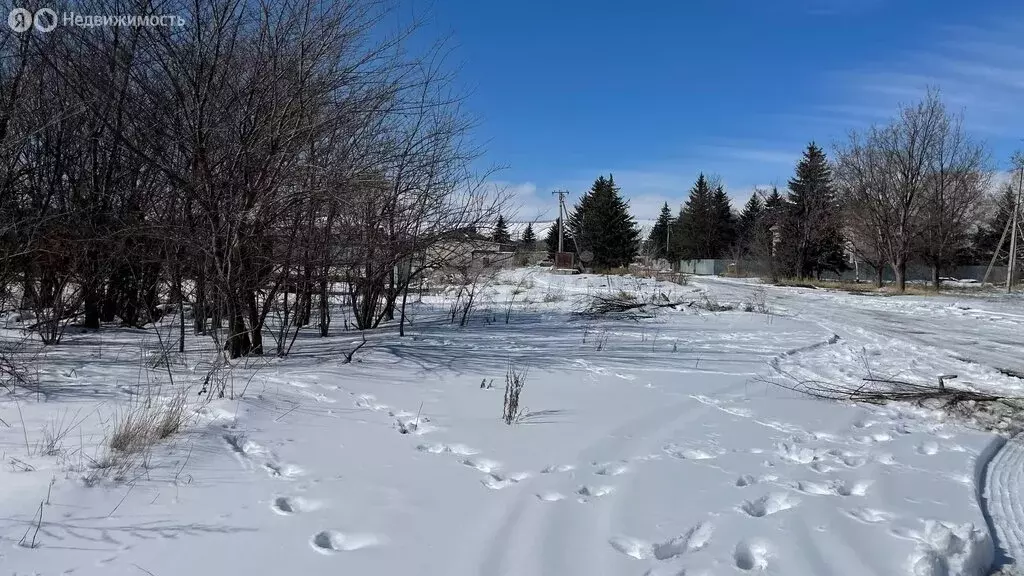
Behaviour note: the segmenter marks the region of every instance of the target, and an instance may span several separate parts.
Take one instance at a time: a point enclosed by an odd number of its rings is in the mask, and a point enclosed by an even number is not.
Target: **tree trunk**
[[[179,353],[184,353],[185,349],[185,329],[186,324],[185,319],[185,299],[183,291],[182,280],[180,275],[178,275],[175,280],[175,284],[179,317]]]
[[[395,314],[395,306],[397,298],[397,294],[395,290],[395,272],[393,269],[388,285],[385,312],[385,316],[388,321],[393,321]]]
[[[325,268],[320,278],[319,293],[319,312],[320,318],[319,322],[320,336],[327,337],[329,328],[330,320],[329,302],[328,295],[329,279],[327,273],[327,269]]]
[[[940,269],[938,265],[933,264],[931,268],[932,284],[935,290],[938,291],[940,288],[941,281],[940,280]]]
[[[284,356],[286,347],[286,337],[288,333],[288,329],[290,317],[289,298],[289,290],[287,286],[282,292],[282,298],[283,316],[277,340],[277,356]],[[299,303],[298,287],[294,285],[292,287],[295,293],[295,305]]]
[[[204,334],[206,330],[206,320],[209,309],[206,296],[206,289],[205,276],[200,265],[200,271],[197,275],[195,285],[195,293],[193,327],[196,335]]]
[[[24,274],[22,300],[20,306],[22,310],[34,309],[38,301],[38,294],[36,289],[36,285],[34,281],[30,270],[26,270]]]
[[[307,326],[310,322],[312,310],[312,294],[311,285],[306,284],[303,291],[303,298],[301,312],[301,321],[297,324],[300,326]]]
[[[310,324],[312,304],[312,267],[304,264],[303,269],[303,279],[301,283],[301,289],[297,289],[297,296],[301,293],[301,299],[300,303],[297,307],[297,312],[295,316],[295,326],[305,326]]]
[[[872,264],[875,268],[875,284],[876,288],[882,288],[883,284],[884,268],[884,264],[880,263],[876,265]]]
[[[84,297],[84,327],[88,329],[100,329],[100,296],[98,291],[95,286],[86,286]]]
[[[406,319],[406,314],[405,314],[407,302],[408,289],[409,289],[407,282],[402,294],[402,298],[400,312],[400,326],[399,324],[400,332],[400,337],[404,337],[404,327]]]
[[[229,333],[227,341],[227,345],[231,358],[237,358],[248,355],[252,348],[248,330],[246,328],[243,311],[243,307],[236,303],[233,307],[234,309],[230,315],[230,319]]]
[[[905,293],[906,287],[906,269],[907,265],[905,261],[900,260],[893,264],[893,270],[895,277],[896,288],[899,293]]]
[[[226,309],[226,304],[219,298],[212,304],[211,308],[212,326],[214,329],[218,329],[222,328],[226,317],[230,317],[230,315]]]
[[[117,316],[118,302],[118,291],[113,278],[106,283],[100,306],[100,322],[113,322]]]
[[[249,291],[246,298],[246,305],[249,321],[249,329],[251,344],[250,354],[259,355],[263,355],[262,336],[262,323],[257,303],[255,291]]]

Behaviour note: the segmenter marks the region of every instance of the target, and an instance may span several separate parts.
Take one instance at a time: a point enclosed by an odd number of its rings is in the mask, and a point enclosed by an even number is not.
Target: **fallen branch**
[[[927,401],[936,401],[942,409],[956,408],[969,403],[999,403],[1016,410],[1024,410],[1024,397],[1017,397],[981,392],[965,388],[951,387],[944,382],[951,378],[948,374],[939,378],[939,385],[913,383],[901,380],[875,377],[864,378],[862,384],[857,385],[811,380],[799,380],[788,374],[782,373],[790,378],[790,382],[763,380],[781,388],[824,400],[847,401],[881,404],[894,401],[915,403],[921,405]]]
[[[356,346],[352,351],[345,354],[345,358],[341,364],[346,364],[351,363],[352,359],[356,352],[362,348],[367,343],[365,333],[362,337],[361,343]]]
[[[604,315],[616,315],[625,316],[631,319],[637,319],[654,316],[648,309],[674,308],[680,306],[692,306],[695,302],[679,301],[669,301],[665,294],[660,295],[660,300],[655,299],[643,300],[632,294],[624,293],[609,295],[594,295],[586,307],[575,315],[586,317],[596,317]]]

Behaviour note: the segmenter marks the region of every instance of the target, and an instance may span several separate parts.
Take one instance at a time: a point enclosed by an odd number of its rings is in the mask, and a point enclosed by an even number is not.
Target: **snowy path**
[[[809,319],[846,337],[848,349],[858,346],[893,347],[906,356],[904,361],[916,368],[931,368],[931,373],[967,373],[973,385],[1018,395],[1024,380],[1009,374],[1024,375],[1023,304],[1019,296],[988,296],[984,298],[930,297],[907,297],[849,296],[818,290],[764,287],[742,280],[703,277],[697,283],[707,289],[740,300],[749,299],[755,290],[763,290],[771,302],[795,316]],[[996,568],[1024,559],[1024,511],[1021,499],[1024,489],[1024,450],[1019,436],[1007,442],[996,441],[978,458],[978,498],[997,549],[995,562]],[[801,367],[803,374],[822,373],[835,377],[834,371],[822,370],[823,362],[809,371],[805,363]]]
[[[1000,443],[996,436],[970,430],[909,407],[862,407],[823,403],[785,393],[758,380],[775,370],[826,377],[860,378],[866,365],[880,372],[958,370],[962,378],[996,388],[1016,385],[989,365],[982,339],[1011,337],[1015,330],[993,319],[998,335],[967,332],[971,317],[946,310],[966,344],[940,334],[949,325],[932,304],[879,299],[869,320],[859,321],[863,297],[767,290],[776,317],[736,311],[718,314],[670,313],[645,321],[582,321],[568,315],[573,294],[626,288],[599,277],[535,276],[525,304],[504,325],[502,304],[511,286],[498,287],[470,328],[459,329],[437,319],[446,306],[420,307],[405,339],[377,332],[352,364],[341,364],[336,350],[351,350],[353,338],[300,340],[296,355],[255,372],[245,400],[210,402],[193,432],[161,450],[144,476],[130,485],[84,486],[57,463],[27,457],[35,472],[0,471],[0,566],[15,574],[381,574],[465,576],[704,576],[721,574],[979,576],[992,560],[993,547],[978,500],[983,466]],[[511,428],[498,421],[507,362],[529,369],[523,400],[531,415]],[[659,286],[666,290],[711,289],[721,301],[748,299],[755,287],[724,281],[699,281],[695,287]],[[30,442],[59,405],[23,403]],[[17,545],[49,492],[37,549]],[[913,315],[919,340],[904,343],[884,322]],[[8,455],[24,453],[21,428],[0,428],[0,446]],[[990,468],[984,483],[1013,484],[1013,452],[1003,452],[1007,466]],[[76,381],[103,383],[113,365],[77,365]],[[971,300],[972,313],[1007,319],[1012,312]],[[1020,507],[997,491],[992,505],[1014,515]],[[127,363],[119,377],[129,379],[138,366]],[[68,372],[55,363],[50,374]]]

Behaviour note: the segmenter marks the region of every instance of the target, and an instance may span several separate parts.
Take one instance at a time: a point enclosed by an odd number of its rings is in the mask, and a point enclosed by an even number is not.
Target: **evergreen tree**
[[[492,236],[492,241],[501,244],[507,244],[511,242],[511,237],[508,231],[506,222],[503,216],[499,214]]]
[[[650,232],[647,241],[649,248],[649,253],[655,258],[668,258],[669,254],[668,244],[670,240],[670,227],[672,223],[672,214],[667,202],[666,202],[661,210],[659,217]]]
[[[787,218],[788,210],[786,198],[780,194],[777,186],[773,186],[771,193],[766,196],[763,209],[761,231],[764,236],[759,246],[761,254],[759,255],[767,266],[767,271],[773,282],[777,282],[780,276],[777,239],[781,236],[783,224]]]
[[[796,168],[796,174],[789,182],[789,192],[786,204],[787,208],[781,224],[780,259],[787,274],[801,277],[818,276],[824,271],[840,272],[846,268],[839,204],[833,187],[831,168],[823,150],[811,141]]]
[[[737,243],[742,253],[747,254],[754,252],[754,245],[759,232],[759,228],[763,225],[763,217],[765,210],[764,205],[757,193],[753,193],[741,212],[737,222]]]
[[[536,240],[535,234],[532,227],[532,223],[528,223],[522,235],[521,241],[524,247],[527,251],[531,251],[535,248]]]
[[[973,237],[971,254],[968,259],[978,262],[989,262],[998,246],[1001,237],[1012,217],[1017,192],[1012,184],[1007,183],[1001,190],[995,201],[995,212],[988,220],[978,228]],[[1001,252],[1001,258],[1005,258],[1009,249],[1009,239],[1005,237]],[[1018,242],[1019,249],[1024,252],[1024,243]]]
[[[625,266],[631,263],[638,253],[640,230],[628,209],[628,203],[621,197],[612,177],[601,176],[594,183],[589,191],[580,198],[567,222],[567,227],[580,256],[590,252],[591,260],[587,263],[591,268],[599,270]]]
[[[712,197],[712,213],[714,232],[712,249],[716,257],[722,257],[736,243],[736,222],[732,210],[731,203],[723,187],[718,185]]]
[[[549,228],[545,238],[545,242],[549,257],[553,257],[558,251],[558,232],[562,218],[558,218]],[[566,252],[575,252],[574,246],[572,240],[568,235],[568,229],[563,230],[563,250]]]
[[[698,178],[680,212],[677,222],[678,233],[674,245],[681,258],[686,260],[713,258],[717,256],[715,241],[717,234],[715,227],[715,215],[714,194],[702,172]]]
[[[770,213],[784,208],[785,203],[785,199],[779,192],[777,186],[773,186],[771,194],[768,195],[765,200],[765,209],[767,213]]]

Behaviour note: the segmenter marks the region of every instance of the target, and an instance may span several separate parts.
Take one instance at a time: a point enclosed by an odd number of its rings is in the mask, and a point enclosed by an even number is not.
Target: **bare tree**
[[[991,179],[985,148],[965,134],[962,125],[962,116],[945,114],[930,159],[928,168],[929,176],[925,181],[921,228],[917,253],[922,260],[931,267],[933,287],[940,288],[940,270],[953,263],[959,254],[968,247],[972,228],[978,223],[985,198]]]
[[[879,246],[895,275],[897,290],[905,291],[907,266],[918,246],[927,221],[928,204],[938,168],[950,169],[949,143],[957,141],[956,163],[959,169],[973,164],[972,154],[958,150],[973,149],[950,135],[954,126],[959,130],[959,123],[952,122],[937,92],[929,91],[924,99],[915,105],[902,107],[894,120],[886,126],[870,128],[864,135],[852,132],[847,143],[838,150],[837,170],[846,205],[854,208],[870,242],[877,233]],[[953,178],[953,172],[949,172],[936,186],[948,193]],[[964,174],[965,183],[976,175]],[[936,159],[945,154],[946,158],[940,162]]]

